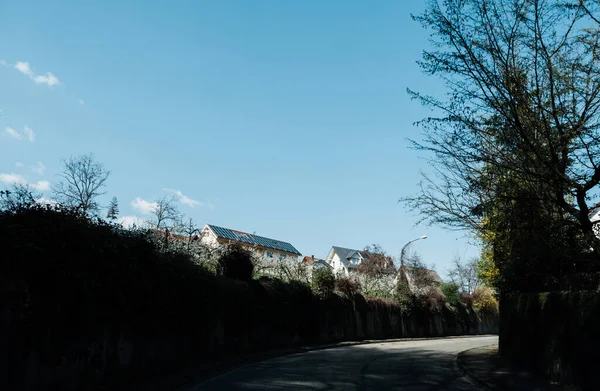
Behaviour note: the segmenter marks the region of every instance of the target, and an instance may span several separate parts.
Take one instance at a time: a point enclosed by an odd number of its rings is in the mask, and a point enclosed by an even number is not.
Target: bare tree
[[[71,158],[62,160],[63,166],[63,172],[59,175],[62,179],[56,185],[52,187],[55,199],[63,205],[74,208],[86,214],[93,214],[98,212],[100,207],[96,200],[97,197],[106,194],[102,190],[110,173],[102,164],[94,160],[93,154],[86,154]]]
[[[0,209],[13,209],[20,206],[26,206],[34,204],[41,198],[42,194],[30,185],[26,183],[14,183],[9,189],[0,191]]]
[[[467,261],[463,261],[457,253],[453,258],[452,263],[452,267],[448,272],[451,282],[457,284],[462,292],[472,294],[474,290],[480,286],[481,284],[478,274],[478,270],[477,266],[478,260],[477,258],[473,258]]]
[[[597,1],[571,0],[450,0],[446,1],[430,0],[425,13],[413,18],[431,31],[432,48],[423,52],[423,59],[419,63],[425,73],[439,77],[449,90],[446,97],[435,97],[411,91],[411,96],[435,110],[435,114],[419,123],[424,131],[422,139],[412,145],[430,155],[434,172],[424,175],[418,195],[401,199],[411,208],[419,211],[425,221],[444,225],[451,228],[484,231],[495,206],[504,201],[521,203],[520,193],[541,204],[539,210],[548,212],[549,217],[577,230],[587,241],[587,249],[591,246],[600,254],[600,243],[594,234],[587,201],[596,194],[600,179],[600,32]]]
[[[173,231],[177,231],[181,230],[182,224],[182,216],[177,207],[177,198],[173,195],[166,195],[156,201],[155,202],[151,212],[152,218],[149,222],[151,227],[157,230],[166,229]]]
[[[410,286],[411,291],[418,294],[427,292],[432,288],[436,288],[442,282],[438,275],[434,269],[434,265],[429,266],[424,263],[420,254],[415,251],[405,257],[404,266],[401,266],[399,273],[399,281],[406,283]]]

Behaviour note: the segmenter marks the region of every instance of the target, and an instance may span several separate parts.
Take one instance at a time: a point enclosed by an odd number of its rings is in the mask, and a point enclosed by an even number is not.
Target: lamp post
[[[424,235],[420,237],[412,240],[410,241],[404,245],[401,251],[400,263],[401,269],[404,265],[404,261],[405,251],[408,246],[412,243],[419,240],[426,239],[427,239],[427,235]]]
[[[428,235],[424,235],[420,237],[412,240],[406,243],[403,247],[401,251],[400,262],[400,270],[398,276],[398,284],[402,282],[402,277],[404,262],[405,251],[407,247],[408,246],[412,243],[419,240],[426,239]],[[401,327],[402,337],[406,337],[406,331],[403,317],[404,309],[405,308],[401,308],[400,314],[401,316]]]

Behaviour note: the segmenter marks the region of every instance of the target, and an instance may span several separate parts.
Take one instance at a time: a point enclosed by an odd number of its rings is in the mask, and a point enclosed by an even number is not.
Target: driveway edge
[[[482,388],[482,389],[487,391],[498,390],[503,390],[503,389],[484,380],[480,378],[475,376],[467,370],[466,366],[464,362],[464,355],[469,352],[473,350],[480,349],[481,347],[473,348],[460,352],[456,357],[456,365],[462,375],[466,377],[468,380]],[[493,346],[492,344],[487,346]]]

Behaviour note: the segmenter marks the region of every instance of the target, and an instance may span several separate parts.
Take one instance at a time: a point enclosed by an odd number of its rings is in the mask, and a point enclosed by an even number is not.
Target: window
[[[273,256],[272,252],[268,251],[266,251],[266,253],[265,253],[267,258],[272,258]]]
[[[285,260],[286,256],[285,254],[279,254],[279,260]]]

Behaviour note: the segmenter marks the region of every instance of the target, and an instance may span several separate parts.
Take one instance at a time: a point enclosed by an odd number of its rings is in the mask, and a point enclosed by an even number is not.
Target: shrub
[[[420,303],[423,308],[434,309],[438,310],[442,308],[446,302],[446,297],[441,290],[433,287],[429,288],[424,293],[419,296]]]
[[[254,268],[253,256],[250,250],[247,249],[236,243],[225,245],[220,251],[217,260],[217,272],[225,277],[232,278],[244,281],[248,281],[252,280]]]
[[[487,287],[482,286],[475,289],[472,296],[473,300],[473,306],[477,309],[488,312],[497,312],[499,308],[498,306],[498,302],[494,296],[492,290]]]
[[[409,309],[414,306],[416,301],[416,297],[411,290],[407,282],[401,281],[397,283],[394,292],[394,298],[400,305],[404,309]]]
[[[459,296],[459,300],[468,307],[472,307],[473,305],[473,298],[471,294],[465,292],[461,292]]]
[[[459,286],[455,283],[442,283],[440,287],[440,288],[442,292],[445,296],[448,303],[454,306],[456,306],[459,302]]]
[[[346,297],[352,298],[361,293],[361,286],[359,282],[347,277],[338,277],[336,280],[336,289]]]
[[[329,267],[323,267],[313,270],[312,282],[312,286],[315,291],[322,296],[326,297],[330,296],[333,292],[335,287],[335,277],[332,271]]]

